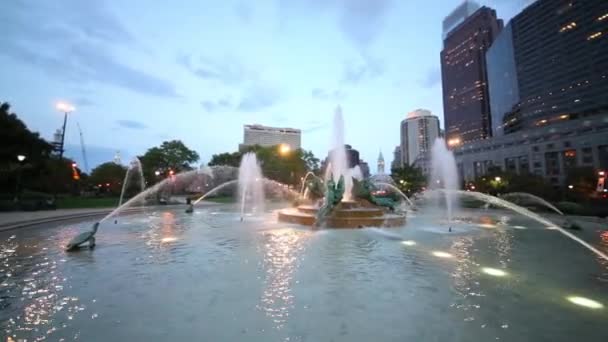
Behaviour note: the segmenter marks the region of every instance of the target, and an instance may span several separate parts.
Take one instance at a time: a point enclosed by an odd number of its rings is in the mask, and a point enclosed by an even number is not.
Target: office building
[[[391,169],[395,169],[400,168],[402,167],[401,160],[402,160],[401,153],[401,146],[399,145],[397,145],[394,150],[393,155],[393,160],[391,164]]]
[[[490,46],[503,27],[503,21],[497,18],[495,10],[484,6],[476,9],[476,5],[466,0],[450,14],[443,22],[444,34],[443,49],[441,53],[441,66],[446,140],[451,148],[455,147],[461,144],[491,137],[491,118],[485,55]]]
[[[244,125],[244,135],[243,142],[239,147],[239,151],[248,146],[253,146],[257,145],[266,147],[286,144],[292,149],[297,149],[301,148],[301,129],[271,127],[255,124],[253,125]]]
[[[493,167],[509,172],[520,174],[532,173],[543,177],[555,186],[566,186],[564,182],[569,170],[576,167],[591,167],[597,170],[608,170],[608,111],[603,114],[572,120],[563,120],[550,125],[520,131],[457,147],[454,152],[460,176],[466,181],[471,181],[485,174]]]
[[[608,112],[608,25],[608,1],[602,0],[568,1],[554,0],[538,0],[514,17],[500,34],[486,54],[493,135],[501,135],[600,114]]]
[[[349,168],[352,168],[360,164],[361,160],[360,159],[360,155],[359,150],[353,149],[351,145],[345,144],[344,146],[347,162]],[[322,161],[321,168],[323,170],[325,170],[330,160],[331,160],[331,156],[334,152],[334,150],[330,150],[326,158]]]
[[[401,165],[412,165],[419,155],[430,151],[435,140],[439,135],[440,130],[438,117],[432,114],[429,110],[422,109],[418,109],[407,114],[407,118],[401,122],[401,150],[400,154],[401,160]]]

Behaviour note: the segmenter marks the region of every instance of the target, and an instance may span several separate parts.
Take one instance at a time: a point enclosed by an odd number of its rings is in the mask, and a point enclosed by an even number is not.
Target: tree
[[[307,170],[316,173],[318,173],[320,169],[319,170],[319,166],[320,160],[319,159],[315,157],[312,151],[308,151],[302,150],[301,158],[304,160]]]
[[[242,155],[240,152],[235,152],[231,153],[223,153],[217,154],[212,156],[211,161],[207,164],[210,166],[230,166],[237,167],[239,166]]]
[[[540,176],[527,173],[519,174],[503,171],[499,168],[491,168],[485,175],[477,178],[473,183],[468,186],[473,185],[476,191],[493,194],[493,195],[517,192],[524,192],[532,194],[548,200],[552,200],[557,198],[558,192]]]
[[[396,168],[391,170],[391,176],[394,181],[400,189],[404,193],[409,196],[412,194],[419,192],[426,186],[427,180],[420,168],[413,167],[405,164],[402,168]]]
[[[150,183],[154,183],[159,180],[156,174],[157,170],[161,174],[163,178],[171,171],[175,173],[192,169],[191,164],[196,162],[200,159],[198,153],[186,147],[184,143],[179,140],[164,141],[159,147],[155,147],[148,149],[144,155],[138,157],[143,166],[145,179]]]
[[[111,193],[115,195],[120,194],[122,186],[127,169],[125,166],[117,164],[113,162],[106,162],[93,169],[89,178],[89,182],[94,185],[98,186],[102,191]]]
[[[45,166],[52,150],[52,146],[38,135],[40,134],[30,131],[27,127],[14,113],[10,113],[10,105],[7,103],[0,103],[0,192],[12,192],[16,190],[15,183],[20,175],[22,187],[28,187],[32,181],[37,181],[37,178],[46,173]],[[22,162],[18,162],[17,155],[23,155],[26,159]]]
[[[566,190],[566,198],[573,201],[589,199],[591,194],[592,194],[596,191],[597,181],[597,171],[591,167],[576,167],[568,170],[567,175],[565,180],[567,189]]]

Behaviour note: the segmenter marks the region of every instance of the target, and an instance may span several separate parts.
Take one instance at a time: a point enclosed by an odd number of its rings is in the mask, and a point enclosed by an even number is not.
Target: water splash
[[[263,179],[260,166],[258,163],[256,155],[252,152],[248,152],[242,157],[239,169],[238,185],[240,202],[241,202],[241,220],[243,219],[247,205],[252,212],[263,212],[264,196]]]
[[[549,229],[556,230],[565,236],[580,244],[608,262],[608,255],[600,251],[583,240],[547,219],[525,208],[500,198],[483,193],[459,190],[444,190],[444,192],[450,192],[453,194],[458,194],[463,196],[467,196],[498,206],[509,209],[545,225]]]
[[[310,172],[307,172],[302,181],[301,189],[299,193],[300,195],[300,197],[304,197],[305,198],[307,196],[304,196],[305,192],[305,190],[308,190],[306,186],[308,178],[312,176],[318,180],[321,180],[320,177],[316,176],[312,171],[308,171]]]
[[[522,198],[530,200],[533,202],[540,204],[563,216],[564,214],[563,212],[547,201],[542,198],[539,197],[529,193],[517,192],[512,192],[514,193],[509,193],[499,196],[503,199],[508,200],[511,198]]]
[[[413,203],[408,196],[403,193],[399,188],[392,184],[384,182],[374,182],[373,185],[383,186],[387,187],[396,192],[408,203],[409,207],[414,207],[414,205]]]
[[[331,142],[330,159],[326,174],[326,180],[333,176],[333,179],[337,182],[343,175],[345,182],[345,191],[343,197],[343,201],[347,201],[352,199],[352,180],[347,158],[344,140],[344,124],[341,107],[339,106],[335,109]]]
[[[139,181],[138,188],[139,186],[138,193],[145,190],[145,181],[143,173],[143,169],[140,160],[135,156],[130,163],[125,175],[119,200],[118,207],[122,205],[125,193],[129,187],[128,187],[132,182],[133,179]]]
[[[458,182],[458,174],[455,159],[452,151],[448,151],[445,141],[441,138],[437,138],[434,143],[432,150],[432,173],[430,181],[430,186],[436,189],[443,188],[449,191],[444,191],[447,210],[447,216],[448,220],[452,221],[455,203],[451,191],[459,189]]]

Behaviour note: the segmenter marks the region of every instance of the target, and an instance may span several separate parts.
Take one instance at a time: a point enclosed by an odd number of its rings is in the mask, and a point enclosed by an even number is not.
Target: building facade
[[[385,161],[382,153],[380,150],[377,163],[377,174],[385,174]]]
[[[493,135],[501,135],[605,113],[608,109],[608,27],[608,1],[602,0],[568,1],[554,0],[538,0],[514,17],[498,37],[486,54]]]
[[[393,154],[393,160],[391,164],[391,169],[396,169],[402,167],[402,162],[401,164],[402,159],[401,154],[401,145],[399,145],[395,147]]]
[[[290,146],[291,149],[297,149],[301,148],[301,130],[290,128],[283,128],[264,126],[255,124],[253,125],[244,125],[244,134],[243,143],[239,147],[239,151],[246,147],[257,145],[267,147],[285,144]]]
[[[441,54],[441,66],[446,139],[448,146],[452,148],[464,143],[485,139],[491,136],[491,118],[485,54],[504,26],[502,20],[497,18],[495,10],[484,6],[477,9],[471,13],[473,7],[469,1],[465,1],[448,16],[443,22],[444,30],[452,28],[448,32],[444,32],[444,42]]]
[[[543,177],[555,186],[563,186],[569,169],[577,167],[592,167],[597,170],[608,170],[608,112],[588,118],[584,118],[559,122],[551,126],[539,127],[472,143],[456,148],[454,152],[459,172],[464,181],[471,181],[487,173],[490,168],[495,167],[505,171],[521,174],[532,173]]]
[[[439,136],[440,130],[438,117],[432,114],[429,110],[422,109],[418,109],[409,113],[406,119],[401,122],[401,151],[400,153],[401,161],[400,165],[412,165],[419,155],[430,151],[435,140]]]

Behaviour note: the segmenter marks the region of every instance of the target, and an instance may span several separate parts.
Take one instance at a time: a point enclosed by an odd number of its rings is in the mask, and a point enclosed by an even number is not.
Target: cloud
[[[177,56],[177,62],[199,78],[206,80],[218,81],[226,85],[233,85],[242,83],[255,77],[254,73],[247,70],[243,65],[233,58],[229,57],[215,60],[211,58],[202,56],[194,61],[193,60],[192,56],[184,55]]]
[[[344,64],[344,68],[341,80],[341,84],[348,84],[355,85],[367,81],[372,80],[380,76],[384,73],[385,69],[384,63],[380,60],[374,59],[369,57],[365,57],[363,61],[358,63],[348,62]]]
[[[205,110],[206,111],[210,113],[213,112],[225,110],[231,107],[231,102],[229,98],[221,98],[223,99],[215,100],[205,100],[201,101],[201,105]]]
[[[343,92],[339,90],[335,90],[331,91],[320,88],[314,88],[311,92],[311,96],[314,98],[321,100],[328,101],[339,101],[343,100],[346,96]]]
[[[426,74],[424,79],[420,80],[419,83],[422,87],[428,88],[432,88],[439,84],[441,84],[441,71],[439,67],[433,67],[432,69],[428,70]]]
[[[169,81],[130,66],[111,54],[112,48],[117,45],[134,46],[133,38],[117,19],[101,1],[90,2],[76,1],[53,2],[12,2],[3,8],[3,17],[0,21],[0,30],[4,33],[0,36],[1,54],[40,69],[52,76],[65,81],[76,81],[84,84],[94,82],[120,87],[144,94],[167,97],[177,97],[173,84]]]
[[[80,107],[86,107],[94,105],[95,103],[89,99],[84,97],[79,97],[74,100],[74,103],[77,108]]]
[[[275,89],[269,86],[257,84],[252,86],[245,92],[237,106],[237,111],[248,112],[252,112],[257,111],[271,107],[278,102],[282,95]]]
[[[234,11],[236,16],[242,23],[247,24],[251,23],[253,13],[253,9],[250,3],[249,3],[245,1],[239,1],[234,7]]]
[[[302,7],[309,10],[316,11],[315,15],[329,11],[334,11],[337,16],[337,25],[346,38],[350,40],[358,47],[363,49],[369,46],[375,39],[383,28],[385,19],[393,4],[393,0],[281,0],[279,3],[279,11],[283,17],[288,14],[287,10],[294,7],[299,4],[298,15]],[[290,20],[284,18],[281,20]]]
[[[140,130],[144,129],[148,128],[146,127],[148,126],[141,122],[132,120],[117,120],[116,123],[120,126],[124,128]]]

